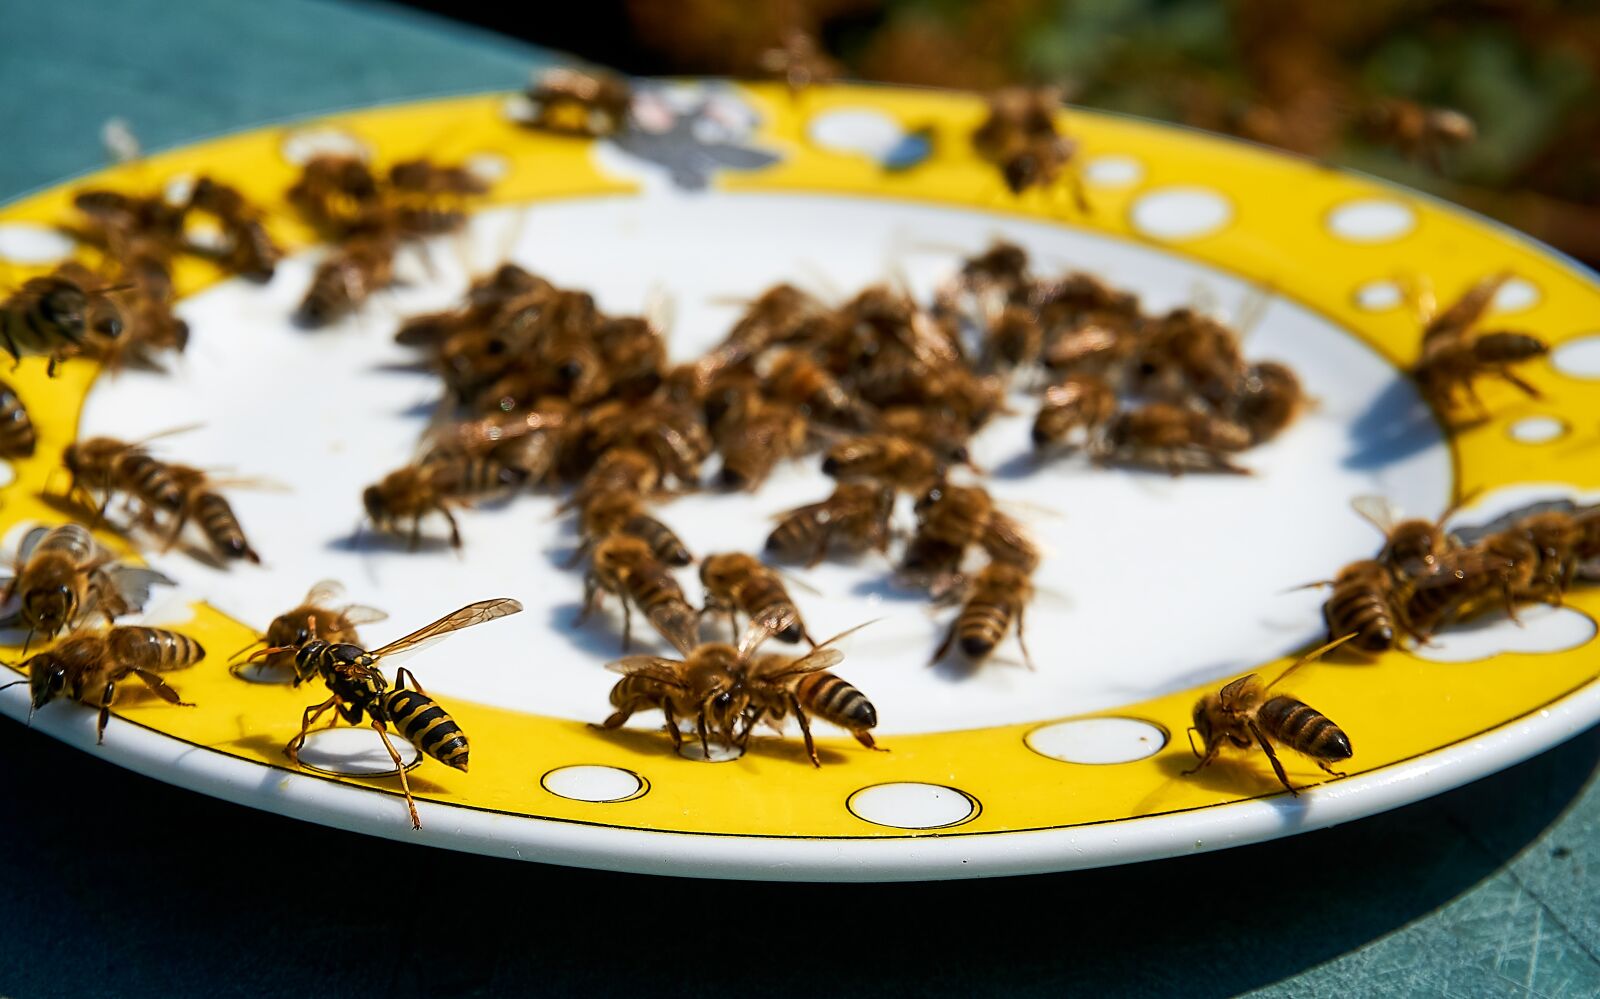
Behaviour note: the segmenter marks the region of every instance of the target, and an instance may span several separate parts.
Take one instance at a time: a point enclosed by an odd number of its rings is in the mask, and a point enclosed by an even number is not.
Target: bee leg
[[[930,667],[944,658],[956,636],[959,619],[959,615],[951,623],[943,640],[936,650],[929,662]]]
[[[405,689],[408,682],[411,687],[424,696],[429,696],[416,679],[413,673],[405,667],[399,667],[396,674],[396,689]]]
[[[632,600],[625,594],[622,599],[624,618],[622,641],[622,651],[627,651],[631,645],[631,628]]]
[[[725,609],[730,630],[730,643],[737,645],[739,639],[739,635],[737,627],[737,615],[736,611],[732,605],[728,605]]]
[[[108,681],[102,690],[96,730],[97,738],[97,745],[103,744],[103,735],[110,716],[110,707],[115,695],[115,682]]]
[[[413,552],[417,550],[420,538],[420,528],[421,516],[420,514],[413,517],[411,528],[408,537],[408,550]]]
[[[802,732],[806,748],[814,767],[820,768],[820,763],[809,724],[809,720],[802,707],[797,696],[791,693],[790,700]]]
[[[1024,638],[1024,620],[1025,608],[1019,606],[1016,617],[1016,630],[1019,648],[1022,652],[1025,665],[1031,671],[1036,670]]]
[[[408,808],[413,829],[420,830],[421,824],[415,801],[411,793],[403,759],[390,741],[389,734],[383,722],[373,718],[371,724],[382,740],[397,769],[402,789]]]
[[[1284,787],[1293,797],[1298,797],[1299,792],[1288,780],[1286,772],[1270,742],[1255,722],[1251,721],[1246,723],[1254,737],[1267,756],[1277,778]]]
[[[662,709],[668,734],[672,740],[675,752],[682,750],[682,734],[679,727],[678,721],[673,712],[671,700],[663,700]]]
[[[878,746],[875,742],[874,738],[871,733],[865,730],[854,730],[851,733],[856,740],[867,749],[882,752],[889,752],[889,748]]]
[[[574,626],[581,626],[597,604],[599,596],[599,582],[592,570],[585,575],[584,586],[584,599],[583,604],[574,622]]]
[[[708,732],[708,725],[705,712],[702,708],[697,719],[697,730],[699,739],[702,749],[703,759],[707,761],[711,759],[709,751]]]
[[[1333,776],[1342,778],[1348,776],[1345,772],[1334,770],[1328,761],[1322,760],[1317,761],[1320,768],[1325,772]]]
[[[1501,378],[1518,388],[1532,398],[1537,399],[1543,398],[1542,393],[1534,386],[1507,368],[1502,368],[1497,372]]]
[[[1181,772],[1181,776],[1192,776],[1208,766],[1214,761],[1220,750],[1220,742],[1217,745],[1207,750],[1204,754],[1199,756],[1199,759],[1195,766],[1187,770]],[[1193,745],[1191,741],[1191,749],[1193,749]]]
[[[336,706],[338,702],[338,696],[333,696],[321,704],[308,707],[304,710],[301,730],[285,747],[285,754],[295,765],[299,766],[299,752],[304,743],[313,723],[328,710]]]

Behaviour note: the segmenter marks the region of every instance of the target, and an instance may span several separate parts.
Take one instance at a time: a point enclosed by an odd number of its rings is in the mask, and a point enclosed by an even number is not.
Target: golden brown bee
[[[462,544],[459,528],[451,508],[477,498],[515,489],[525,481],[526,475],[521,471],[493,460],[453,451],[438,450],[426,455],[421,461],[390,472],[381,480],[363,491],[363,503],[367,516],[378,531],[397,530],[400,521],[410,518],[409,545],[414,550],[418,543],[422,518],[433,511],[442,514],[450,525],[450,544],[459,549]]]
[[[1292,796],[1300,793],[1290,782],[1273,746],[1278,743],[1314,760],[1321,769],[1333,776],[1345,776],[1330,765],[1353,755],[1350,739],[1331,719],[1297,699],[1284,695],[1268,696],[1274,686],[1300,667],[1346,640],[1348,636],[1332,642],[1300,659],[1270,684],[1263,685],[1257,673],[1231,681],[1215,693],[1203,696],[1194,707],[1192,731],[1200,735],[1204,751],[1196,750],[1199,762],[1184,774],[1194,774],[1212,763],[1225,745],[1245,750],[1257,744],[1267,756],[1278,780]]]
[[[1118,400],[1116,393],[1104,379],[1093,375],[1071,375],[1048,388],[1031,430],[1032,441],[1037,449],[1054,448],[1068,445],[1076,432],[1084,444],[1092,443],[1117,414]]]
[[[467,166],[438,164],[426,158],[417,158],[391,164],[388,173],[388,182],[394,189],[412,194],[435,196],[473,196],[487,194],[491,186],[484,178]]]
[[[16,291],[0,302],[0,346],[18,362],[23,356],[42,355],[49,357],[48,372],[51,376],[62,361],[81,352],[90,332],[112,340],[121,334],[123,325],[120,309],[108,295],[115,289],[104,284],[83,265],[68,261],[48,275],[29,279]]]
[[[107,437],[95,437],[69,443],[63,451],[63,464],[71,476],[71,491],[83,490],[92,496],[97,492],[101,495],[98,508],[102,516],[114,493],[121,493],[143,505],[147,520],[161,514],[175,514],[183,504],[183,491],[167,464],[150,455],[142,442],[130,443]]]
[[[469,743],[461,728],[404,667],[398,669],[393,690],[377,667],[382,659],[418,647],[463,629],[520,612],[523,606],[513,599],[499,598],[473,603],[378,649],[369,651],[353,643],[336,643],[314,638],[293,649],[296,674],[295,685],[320,678],[331,693],[327,701],[305,708],[299,733],[285,746],[285,754],[298,765],[300,750],[317,719],[332,708],[349,724],[356,725],[367,719],[381,738],[396,768],[414,829],[422,826],[409,785],[403,760],[389,740],[389,726],[393,726],[418,752],[463,772],[468,771]],[[270,646],[253,654],[252,659],[270,657],[291,648]]]
[[[1472,119],[1458,110],[1427,107],[1412,101],[1396,98],[1386,98],[1374,102],[1366,111],[1361,121],[1367,134],[1376,141],[1392,146],[1408,159],[1421,162],[1437,172],[1441,167],[1441,154],[1444,149],[1468,145],[1477,138],[1477,129]]]
[[[610,495],[628,495],[648,497],[656,493],[660,484],[660,468],[652,457],[634,448],[616,447],[603,452],[585,475],[579,487],[563,509],[575,506],[581,509],[595,498]]]
[[[529,114],[520,122],[529,127],[562,134],[590,137],[602,137],[616,134],[625,128],[632,98],[631,88],[624,78],[603,71],[585,72],[567,68],[555,68],[546,71],[531,84],[526,94]]]
[[[666,343],[660,333],[650,321],[640,317],[609,317],[601,320],[594,329],[594,343],[600,354],[611,394],[622,399],[638,399],[651,395],[660,384],[667,365]]]
[[[1477,547],[1489,555],[1504,558],[1514,563],[1512,588],[1518,598],[1540,600],[1559,606],[1579,567],[1578,547],[1583,535],[1579,522],[1570,514],[1556,510],[1524,516],[1511,527],[1490,534],[1479,542]]]
[[[148,237],[170,246],[176,246],[181,236],[186,206],[172,203],[163,194],[137,195],[110,189],[90,189],[77,192],[73,200],[74,206],[87,217],[91,226],[87,232],[74,230],[74,235],[96,245],[107,246],[115,240],[139,236]]]
[[[692,563],[694,559],[679,537],[666,525],[648,513],[640,497],[632,492],[602,492],[590,496],[580,505],[579,532],[583,542],[568,565],[575,564],[597,541],[612,535],[629,535],[645,542],[657,560],[667,565],[681,567]]]
[[[1424,398],[1447,422],[1454,423],[1459,404],[1458,395],[1464,394],[1484,419],[1490,414],[1475,388],[1477,378],[1498,377],[1534,398],[1541,398],[1539,390],[1512,371],[1510,367],[1548,354],[1548,344],[1528,333],[1503,331],[1481,333],[1474,330],[1510,275],[1502,272],[1473,284],[1452,306],[1426,320],[1419,359],[1411,372]],[[1426,316],[1432,309],[1431,295],[1422,295],[1418,310]]]
[[[31,631],[50,636],[85,619],[91,613],[101,613],[109,623],[114,618],[142,610],[153,584],[173,585],[173,581],[156,571],[121,564],[79,524],[65,524],[53,528],[35,527],[25,536],[18,550],[16,565],[0,603],[17,597],[20,604],[16,618]]]
[[[342,585],[332,580],[322,580],[312,586],[299,606],[274,618],[261,638],[242,649],[239,654],[259,644],[276,650],[259,657],[263,669],[274,672],[286,672],[295,669],[295,652],[312,640],[335,644],[362,645],[356,628],[364,624],[380,622],[388,617],[383,611],[359,605],[331,606],[343,591]]]
[[[1113,376],[1137,349],[1137,337],[1130,323],[1119,321],[1089,321],[1050,333],[1041,353],[1041,362],[1051,372],[1073,375],[1091,375],[1104,378]]]
[[[1532,567],[1527,561],[1522,562],[1479,548],[1452,550],[1441,556],[1434,571],[1416,580],[1409,590],[1401,616],[1409,629],[1424,638],[1434,633],[1445,624],[1471,616],[1493,605],[1497,600],[1514,617],[1516,590],[1528,582]]]
[[[168,469],[183,492],[183,499],[168,528],[169,543],[177,539],[188,522],[193,520],[217,552],[227,559],[245,559],[260,565],[261,558],[250,545],[236,516],[227,500],[214,490],[206,474],[200,470],[170,463]]]
[[[903,437],[883,434],[869,434],[843,440],[828,450],[822,468],[824,473],[843,482],[870,479],[906,492],[922,493],[932,483],[943,476],[941,463],[931,448]]]
[[[886,751],[877,746],[871,732],[879,720],[874,705],[857,687],[828,671],[844,659],[843,653],[830,645],[856,629],[852,628],[817,645],[811,652],[797,658],[781,655],[743,656],[735,669],[736,684],[727,694],[731,709],[745,715],[747,720],[739,744],[745,746],[756,723],[764,722],[779,730],[791,710],[800,726],[808,756],[816,767],[821,767],[810,727],[810,716],[820,718],[848,731],[864,748]],[[752,649],[762,632],[759,626],[750,629],[740,649]]]
[[[749,618],[751,626],[764,629],[783,642],[811,641],[799,612],[777,572],[766,566],[753,556],[740,553],[707,555],[701,565],[700,577],[705,589],[706,601],[703,613],[724,613],[734,637],[738,637],[737,614],[742,613]]]
[[[1093,459],[1100,464],[1120,464],[1161,469],[1174,476],[1187,472],[1208,472],[1247,475],[1249,470],[1231,463],[1225,455],[1248,448],[1251,444],[1249,433],[1236,424],[1187,407],[1161,402],[1153,402],[1132,410],[1119,413],[1109,426],[1103,439],[1095,442]]]
[[[1404,629],[1403,621],[1404,595],[1388,565],[1376,560],[1362,560],[1345,565],[1334,580],[1309,585],[1330,585],[1333,591],[1323,605],[1322,611],[1330,640],[1339,635],[1354,635],[1349,648],[1364,656],[1370,657],[1395,648]]]
[[[1401,519],[1399,513],[1385,498],[1378,496],[1358,496],[1351,503],[1358,514],[1371,523],[1385,536],[1385,545],[1376,558],[1401,580],[1416,578],[1430,574],[1438,568],[1440,558],[1454,547],[1449,536],[1442,526],[1454,509],[1448,510],[1436,521],[1421,519]]]
[[[1253,443],[1258,444],[1271,440],[1289,426],[1308,405],[1299,378],[1284,364],[1269,361],[1248,365],[1236,391],[1224,401],[1222,414],[1248,431]]]
[[[21,665],[28,670],[31,695],[30,712],[39,710],[60,695],[98,709],[97,742],[102,742],[119,683],[132,675],[168,704],[190,706],[157,672],[190,666],[204,658],[205,651],[197,641],[182,634],[161,629],[141,627],[117,627],[103,633],[76,632]]]
[[[728,414],[718,425],[717,446],[723,462],[717,475],[721,484],[730,489],[755,490],[764,482],[776,465],[803,452],[808,440],[808,423],[799,410],[787,404],[771,401],[753,394],[744,404]]]
[[[781,283],[769,288],[748,303],[744,313],[732,328],[724,344],[712,353],[721,355],[718,365],[725,367],[730,363],[776,344],[803,339],[825,320],[827,309],[815,296],[791,284]],[[723,349],[737,345],[738,351]]]
[[[678,721],[694,718],[704,758],[710,759],[710,732],[715,731],[724,745],[732,747],[738,743],[737,724],[740,719],[731,695],[743,653],[730,644],[702,643],[683,651],[683,661],[647,655],[629,657],[607,664],[607,669],[624,675],[611,689],[609,701],[616,710],[598,727],[609,730],[621,727],[638,710],[661,709],[675,750],[681,750],[683,740]]]
[[[758,59],[758,67],[764,74],[784,81],[793,99],[810,86],[831,83],[837,79],[841,71],[840,64],[823,51],[814,35],[804,30],[794,29],[785,32],[779,44],[762,52]]]
[[[10,385],[0,381],[0,457],[12,459],[30,457],[34,454],[37,441],[34,425],[21,399]]]
[[[634,536],[617,534],[603,539],[594,546],[590,570],[586,575],[584,604],[576,622],[581,624],[599,603],[602,593],[611,593],[620,597],[624,611],[623,650],[631,645],[631,609],[636,605],[659,633],[682,652],[694,647],[700,614],[686,601],[681,588],[668,569],[655,556],[649,544]]]
[[[767,357],[762,389],[772,400],[799,407],[811,420],[835,424],[862,431],[872,424],[872,409],[852,397],[834,377],[806,353],[796,350],[784,350]]]
[[[310,285],[294,315],[296,324],[309,328],[326,326],[358,310],[374,292],[389,287],[394,281],[395,239],[387,234],[350,238],[333,248],[315,269]]]
[[[889,540],[889,523],[893,510],[895,492],[891,487],[865,481],[839,483],[830,497],[822,502],[803,506],[780,515],[779,522],[766,540],[766,551],[782,558],[814,565],[821,561],[833,546],[855,553],[872,549],[886,553]]]
[[[986,659],[1014,626],[1025,663],[1031,671],[1034,667],[1024,639],[1024,613],[1034,594],[1034,588],[1027,569],[1001,562],[991,562],[979,571],[968,587],[963,605],[930,662],[938,663],[957,639],[964,654],[976,663]]]
[[[187,208],[212,214],[221,226],[226,237],[226,249],[217,255],[219,264],[227,270],[254,281],[263,282],[271,278],[282,252],[272,239],[263,222],[263,213],[253,205],[236,188],[204,175],[194,182]]]
[[[288,201],[327,239],[343,239],[368,223],[376,212],[380,194],[378,179],[363,158],[349,155],[326,154],[313,157],[302,166],[301,174],[287,192]]]
[[[1076,143],[1058,132],[1055,121],[1061,106],[1061,93],[1058,88],[1044,87],[1031,89],[1015,87],[998,90],[990,97],[988,117],[972,135],[973,146],[980,155],[1000,166],[1003,178],[1014,195],[1036,186],[1049,187],[1066,174],[1080,210],[1087,212],[1088,206],[1080,180],[1066,169],[1076,150]]]
[[[435,449],[487,456],[526,473],[531,482],[542,482],[553,468],[562,433],[578,422],[572,407],[562,399],[541,400],[538,408],[530,411],[498,414],[441,426],[429,432],[426,442]]]

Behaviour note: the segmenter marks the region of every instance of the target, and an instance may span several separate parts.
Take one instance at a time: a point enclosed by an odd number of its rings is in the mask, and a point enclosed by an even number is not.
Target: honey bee
[[[37,437],[33,422],[21,399],[10,385],[0,381],[0,457],[11,459],[31,457],[35,452]]]
[[[1528,581],[1532,565],[1480,548],[1451,550],[1441,556],[1434,571],[1416,580],[1409,590],[1401,616],[1409,628],[1422,637],[1430,636],[1447,623],[1467,617],[1487,608],[1498,596],[1509,615],[1515,618],[1516,590]]]
[[[725,643],[702,643],[683,651],[683,661],[647,655],[629,657],[607,664],[607,669],[624,675],[612,688],[608,699],[615,710],[599,727],[608,730],[620,728],[635,712],[657,708],[662,711],[675,751],[683,749],[679,720],[694,719],[704,759],[710,759],[710,734],[714,729],[725,746],[734,747],[738,740],[739,709],[734,707],[732,694],[744,652]]]
[[[981,156],[999,165],[1004,181],[1014,195],[1035,187],[1049,187],[1065,177],[1079,209],[1087,214],[1089,208],[1081,180],[1068,166],[1076,151],[1076,143],[1058,132],[1055,122],[1061,103],[1061,92],[1056,88],[1045,87],[1033,89],[1014,87],[995,92],[990,98],[988,116],[972,136],[973,146]]]
[[[493,460],[453,451],[436,450],[424,456],[422,460],[393,471],[363,492],[363,503],[367,516],[378,531],[395,531],[400,520],[410,519],[409,544],[414,551],[419,541],[421,520],[427,513],[438,512],[449,522],[451,547],[460,548],[463,542],[451,507],[466,504],[473,499],[517,488],[526,480],[524,472]]]
[[[209,213],[219,221],[227,238],[226,248],[218,257],[219,265],[252,281],[265,282],[272,277],[282,252],[272,239],[263,222],[262,213],[235,188],[203,175],[194,183],[187,208]]]
[[[231,506],[225,498],[215,491],[205,473],[197,469],[179,465],[168,465],[168,469],[182,490],[183,501],[173,517],[168,532],[168,543],[175,541],[189,521],[197,523],[205,537],[220,554],[229,559],[245,559],[260,565],[261,559],[251,546]]]
[[[879,413],[876,423],[879,432],[912,440],[929,448],[942,460],[951,464],[971,465],[967,442],[973,432],[969,422],[946,409],[927,409],[919,406],[901,405],[886,408]]]
[[[1119,413],[1110,424],[1103,439],[1095,442],[1093,457],[1097,464],[1121,464],[1162,469],[1174,476],[1187,472],[1204,472],[1249,475],[1250,471],[1229,461],[1225,455],[1248,448],[1251,442],[1248,432],[1236,424],[1187,407],[1161,402],[1152,402],[1135,409]]]
[[[29,531],[19,546],[16,565],[1,602],[16,598],[21,602],[15,618],[34,632],[51,636],[98,611],[109,622],[120,616],[141,611],[154,584],[174,585],[172,580],[153,570],[121,564],[80,525],[66,524],[51,528],[40,526]]]
[[[330,691],[329,699],[305,709],[299,733],[284,747],[287,757],[299,766],[299,753],[314,723],[332,708],[349,724],[358,725],[366,718],[382,740],[396,768],[414,829],[422,828],[401,756],[389,740],[390,725],[421,753],[465,773],[469,759],[468,737],[437,701],[427,694],[406,668],[399,668],[393,689],[379,670],[381,660],[466,628],[520,612],[522,604],[506,597],[473,603],[376,650],[368,651],[353,643],[339,643],[313,638],[293,649],[296,674],[295,685],[320,678]],[[257,652],[252,658],[265,658],[291,649],[271,646]]]
[[[783,350],[771,355],[766,360],[763,389],[771,399],[798,407],[812,420],[840,425],[855,430],[864,430],[874,421],[871,409],[852,397],[830,373],[804,352],[796,350]]]
[[[641,317],[608,317],[596,324],[593,336],[604,366],[610,393],[617,398],[640,399],[652,394],[661,383],[667,364],[666,344],[660,333],[650,321]]]
[[[1028,570],[1003,562],[992,562],[982,568],[968,586],[962,607],[933,656],[931,664],[940,661],[957,639],[964,654],[973,661],[980,662],[988,657],[1003,638],[1014,626],[1025,663],[1030,670],[1034,667],[1024,639],[1024,614],[1035,593]]]
[[[163,194],[137,195],[110,189],[86,189],[74,194],[73,204],[89,221],[89,230],[74,230],[74,235],[92,244],[106,246],[116,239],[143,236],[170,247],[179,244],[187,206],[169,201]]]
[[[853,553],[871,549],[886,553],[889,540],[889,524],[895,497],[894,488],[874,482],[840,482],[827,500],[794,509],[779,515],[779,522],[767,538],[765,548],[770,553],[792,561],[805,560],[808,566],[817,564],[836,546]]]
[[[89,332],[112,340],[121,334],[123,325],[121,311],[109,294],[122,288],[105,285],[81,264],[69,261],[47,275],[29,279],[16,291],[0,302],[0,345],[18,364],[23,356],[39,355],[48,356],[48,372],[52,377],[60,363],[82,351]]]
[[[356,627],[385,620],[388,616],[383,611],[359,605],[331,606],[343,591],[342,585],[332,580],[322,580],[312,586],[299,606],[278,616],[271,621],[264,635],[241,650],[240,654],[260,644],[277,650],[259,657],[263,670],[276,673],[294,671],[296,650],[312,641],[321,641],[333,645],[362,645]]]
[[[1421,162],[1436,172],[1441,169],[1441,155],[1444,149],[1468,145],[1477,138],[1477,127],[1471,118],[1459,111],[1442,108],[1427,107],[1412,101],[1396,98],[1386,98],[1374,102],[1364,113],[1361,123],[1369,136],[1377,141],[1394,147],[1407,159]]]
[[[840,441],[827,451],[822,468],[824,473],[843,482],[869,479],[889,485],[901,491],[920,493],[942,476],[941,462],[929,447],[906,438],[883,434],[867,434]]]
[[[1453,543],[1442,525],[1455,510],[1454,504],[1436,522],[1422,519],[1402,519],[1396,509],[1381,496],[1357,496],[1351,504],[1357,513],[1376,527],[1385,537],[1385,545],[1376,558],[1400,579],[1413,579],[1430,574],[1438,568],[1442,556],[1452,549]]]
[[[800,726],[807,753],[815,767],[821,767],[810,727],[810,717],[814,716],[844,729],[865,748],[881,751],[870,731],[878,722],[876,708],[858,688],[829,671],[845,657],[832,643],[866,625],[861,625],[829,638],[798,659],[779,654],[742,657],[734,672],[737,683],[727,693],[730,709],[746,716],[747,721],[740,739],[740,747],[747,745],[755,723],[764,722],[779,730],[792,710]],[[759,623],[752,626],[740,648],[753,649],[764,632]]]
[[[293,317],[297,324],[307,328],[319,328],[333,323],[358,310],[374,292],[390,286],[394,280],[395,239],[387,233],[349,239],[338,245],[317,266],[307,291]]]
[[[1040,409],[1035,418],[1031,432],[1032,440],[1037,450],[1065,446],[1074,434],[1080,432],[1084,443],[1092,442],[1117,415],[1118,399],[1116,393],[1104,379],[1093,375],[1070,375],[1047,389]]]
[[[142,504],[149,518],[159,513],[176,514],[182,507],[184,494],[169,465],[149,454],[145,445],[149,440],[131,443],[108,437],[94,437],[69,443],[63,451],[63,464],[71,476],[70,493],[82,490],[92,497],[99,492],[98,511],[103,515],[114,494],[119,492]]]
[[[799,612],[778,574],[751,555],[737,553],[707,555],[701,565],[700,577],[705,589],[706,603],[702,613],[726,613],[731,632],[737,637],[737,614],[742,612],[749,618],[752,626],[763,628],[783,642],[796,643],[802,640],[811,641]]]
[[[712,450],[712,443],[698,413],[690,408],[657,397],[634,405],[617,399],[589,409],[586,415],[583,448],[593,454],[602,454],[614,448],[625,448],[637,450],[651,457],[660,471],[691,487],[698,485],[702,463]]]
[[[1308,585],[1332,587],[1332,592],[1323,605],[1322,612],[1330,640],[1336,635],[1353,635],[1349,648],[1368,658],[1395,648],[1403,630],[1404,593],[1389,566],[1377,560],[1361,560],[1345,565],[1333,580]]]
[[[1226,400],[1222,414],[1248,431],[1253,444],[1260,444],[1271,440],[1293,423],[1308,404],[1298,377],[1284,364],[1269,361],[1248,365],[1237,391]]]
[[[96,730],[98,743],[102,742],[119,684],[132,675],[166,703],[179,706],[191,706],[157,672],[190,666],[204,658],[205,651],[198,641],[176,632],[146,627],[117,627],[103,633],[78,632],[70,635],[45,652],[39,653],[21,665],[28,670],[31,696],[30,713],[42,708],[60,695],[99,710]]]
[[[584,72],[567,68],[554,68],[546,71],[533,82],[526,93],[528,113],[520,122],[528,127],[563,134],[587,137],[602,137],[616,134],[625,128],[632,98],[631,88],[624,78],[605,72]]]
[[[1128,322],[1088,320],[1083,323],[1049,332],[1040,359],[1047,371],[1058,374],[1096,376],[1103,378],[1120,377],[1120,369],[1137,348],[1137,338]]]
[[[1295,797],[1300,791],[1291,784],[1273,746],[1278,743],[1312,759],[1324,771],[1339,778],[1345,775],[1332,769],[1331,763],[1351,758],[1353,751],[1350,739],[1331,719],[1300,701],[1286,695],[1268,696],[1273,688],[1300,667],[1350,639],[1345,635],[1302,657],[1270,683],[1263,686],[1257,673],[1231,681],[1214,694],[1207,694],[1194,705],[1192,733],[1199,733],[1204,751],[1194,750],[1199,762],[1184,775],[1191,775],[1211,764],[1226,745],[1245,750],[1257,744],[1266,755],[1280,784]]]
[[[1548,344],[1530,334],[1510,331],[1474,332],[1477,325],[1510,275],[1504,272],[1478,281],[1450,307],[1430,317],[1433,307],[1431,294],[1415,295],[1418,311],[1426,318],[1420,356],[1411,372],[1425,400],[1448,422],[1454,422],[1459,405],[1457,395],[1464,394],[1484,419],[1490,413],[1474,387],[1479,377],[1498,377],[1535,399],[1542,397],[1538,389],[1511,370],[1513,366],[1548,354]]]
[[[425,157],[393,163],[388,170],[388,183],[396,190],[418,195],[463,197],[488,194],[491,184],[469,166],[437,164]]]
[[[998,509],[989,494],[980,487],[967,487],[941,482],[930,488],[916,503],[915,510],[919,522],[914,547],[918,539],[955,549],[962,553],[975,544],[981,546],[991,559],[1009,564],[1031,572],[1041,560],[1038,549],[1018,522]]]
[[[1008,370],[1030,365],[1039,360],[1043,348],[1044,332],[1033,309],[1019,305],[1008,305],[998,311],[986,327],[981,363],[986,370]]]
[[[826,308],[815,296],[791,284],[781,283],[769,288],[747,304],[745,311],[731,329],[726,341],[712,355],[721,354],[719,365],[724,366],[736,359],[746,357],[774,345],[802,339],[826,318]]]
[[[719,424],[717,442],[722,461],[718,474],[720,483],[730,489],[755,490],[763,483],[777,464],[804,451],[808,438],[808,423],[799,410],[786,404],[771,401],[753,394],[744,405],[731,412]]]
[[[490,457],[527,475],[530,482],[543,482],[554,468],[563,433],[571,429],[577,421],[573,408],[563,400],[547,399],[540,401],[538,408],[526,412],[503,413],[436,427],[427,436],[426,443],[436,450],[457,451]]]
[[[1147,323],[1134,361],[1135,387],[1140,393],[1166,402],[1185,403],[1196,397],[1211,405],[1216,405],[1228,398],[1246,372],[1237,334],[1227,325],[1193,308],[1177,308]]]
[[[613,535],[627,535],[645,542],[656,559],[666,565],[679,567],[692,564],[693,557],[678,536],[666,525],[648,513],[638,495],[630,492],[607,492],[592,495],[580,507],[580,534],[584,540],[568,565],[575,565],[598,540]]]
[[[756,64],[763,73],[784,81],[792,99],[796,99],[809,86],[831,83],[838,78],[842,67],[822,50],[815,37],[807,31],[796,29],[785,32],[779,44],[762,52]]]
[[[602,539],[593,548],[591,567],[586,575],[584,603],[576,622],[580,625],[599,603],[602,593],[610,593],[620,597],[624,612],[622,647],[625,652],[631,645],[631,611],[635,605],[664,638],[682,652],[694,647],[700,616],[685,598],[681,588],[669,570],[654,555],[649,544],[639,538],[618,534]]]

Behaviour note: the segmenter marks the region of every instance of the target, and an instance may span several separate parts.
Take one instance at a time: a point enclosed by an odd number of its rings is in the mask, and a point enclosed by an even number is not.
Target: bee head
[[[383,521],[386,505],[383,494],[377,485],[366,487],[362,495],[364,509],[368,517],[376,523]]]
[[[75,614],[78,606],[78,596],[69,585],[64,583],[59,585],[30,588],[23,596],[22,611],[24,619],[37,630],[52,635],[61,630]]]
[[[51,653],[46,652],[34,657],[25,664],[29,671],[29,685],[31,697],[30,710],[38,710],[62,693],[65,686],[66,676],[66,665]]]
[[[109,298],[101,296],[94,303],[89,315],[89,324],[95,333],[110,339],[114,339],[120,336],[124,325],[121,312],[117,305]]]
[[[1196,703],[1192,715],[1194,729],[1200,736],[1203,747],[1209,749],[1215,737],[1212,721],[1212,711],[1219,706],[1215,695],[1209,694]]]
[[[40,301],[40,309],[45,319],[58,328],[69,338],[76,339],[84,331],[89,304],[88,296],[81,288],[74,284],[62,282],[44,294]]]

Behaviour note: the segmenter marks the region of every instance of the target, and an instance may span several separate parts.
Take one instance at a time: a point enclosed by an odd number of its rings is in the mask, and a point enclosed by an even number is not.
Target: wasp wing
[[[338,598],[344,591],[343,585],[336,580],[324,579],[315,583],[308,591],[302,603],[308,606],[325,606]]]
[[[752,665],[752,674],[768,680],[780,680],[795,676],[823,671],[836,665],[844,659],[843,651],[833,648],[817,648],[807,655],[791,660],[779,655],[765,656]]]
[[[17,554],[19,560],[26,561],[43,538],[51,529],[45,526],[38,526],[27,532],[19,546]]]
[[[1401,517],[1399,512],[1386,497],[1375,495],[1361,495],[1352,499],[1350,504],[1356,513],[1369,522],[1387,537]]]
[[[385,612],[379,609],[363,605],[349,605],[340,612],[346,623],[352,626],[356,626],[380,622],[388,619],[389,615]]]
[[[417,649],[428,643],[460,630],[520,612],[523,608],[519,601],[508,598],[498,598],[470,604],[420,629],[376,650],[372,654],[375,659]]]
[[[152,587],[158,585],[176,586],[176,582],[163,574],[152,569],[121,564],[113,564],[100,571],[109,587],[106,603],[115,609],[119,604],[127,609],[121,613],[137,613],[142,611],[149,599]]]

